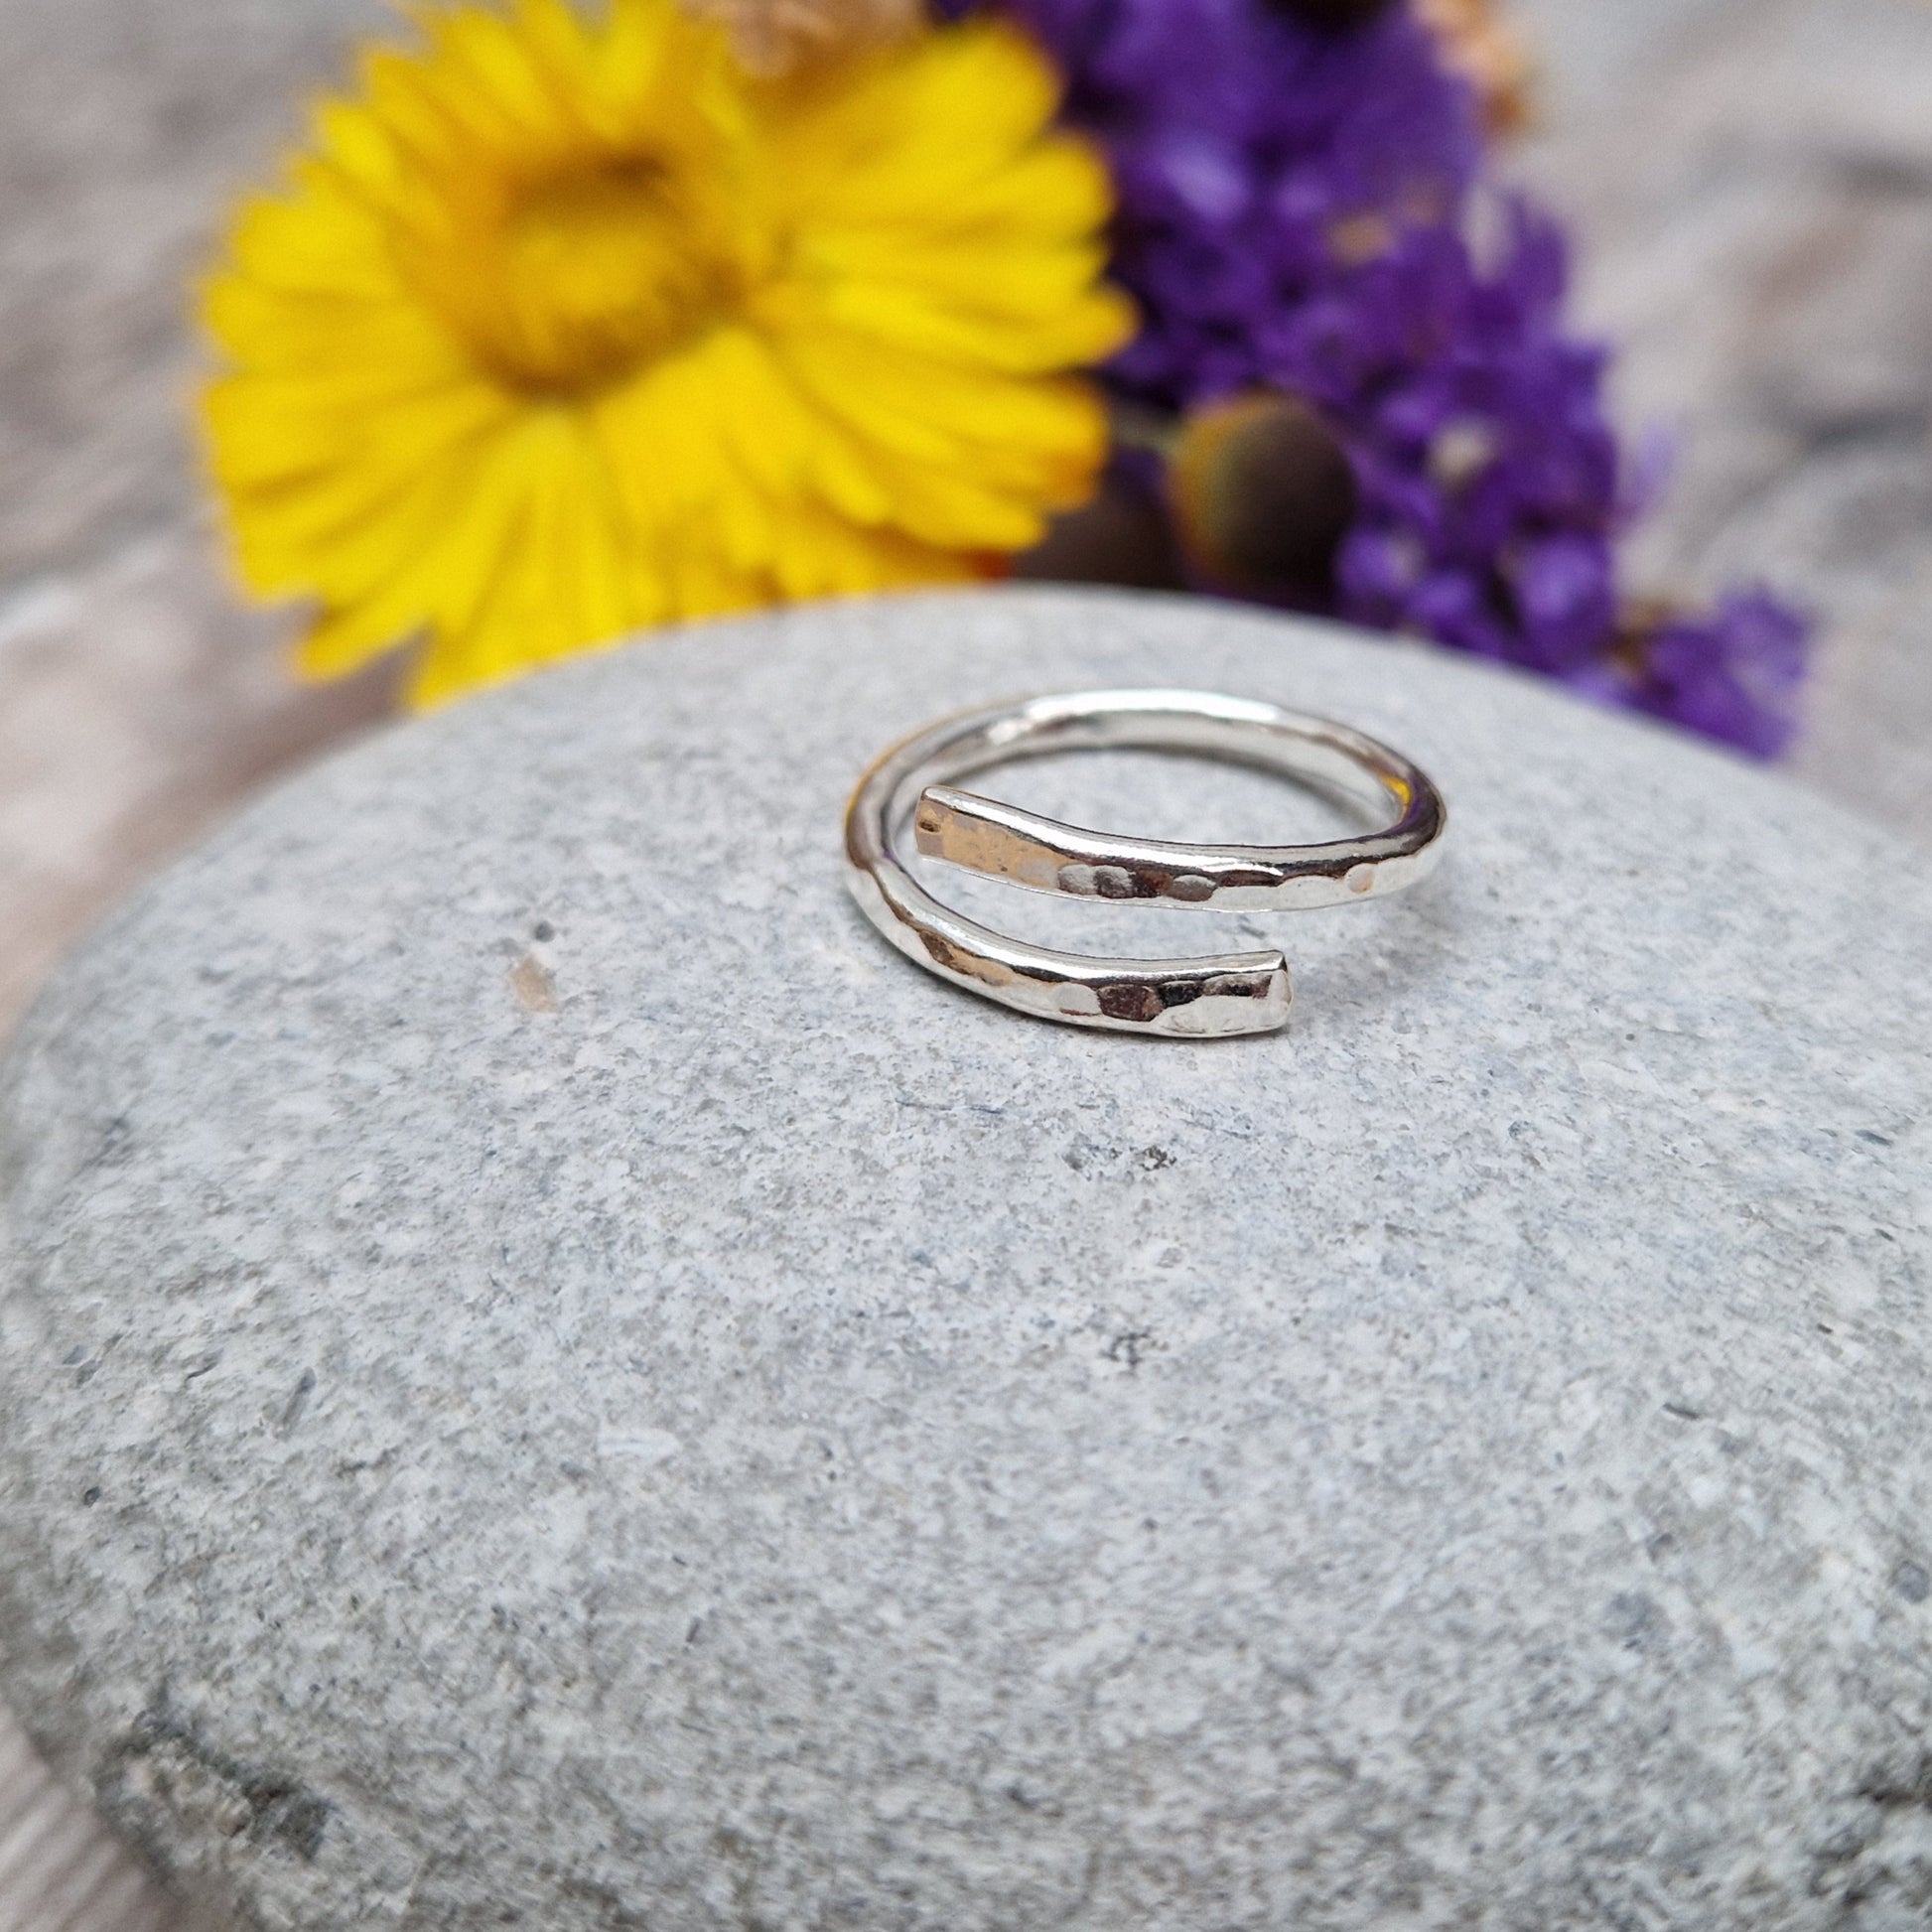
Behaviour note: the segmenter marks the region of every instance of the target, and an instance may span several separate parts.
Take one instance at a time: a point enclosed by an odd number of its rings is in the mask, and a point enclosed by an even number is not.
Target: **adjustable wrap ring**
[[[1000,934],[943,905],[922,890],[898,855],[908,819],[921,855],[1028,890],[1065,897],[1205,910],[1311,909],[1365,901],[1414,885],[1434,868],[1448,827],[1448,809],[1434,784],[1407,758],[1344,726],[1254,701],[1175,690],[1122,690],[1044,696],[969,714],[933,726],[888,752],[861,780],[845,818],[848,882],[861,908],[893,945],[938,976],[1026,1014],[1083,1027],[1196,1039],[1265,1033],[1285,1025],[1292,997],[1288,965],[1279,950],[1178,959],[1108,958],[1057,952]],[[1104,749],[1153,749],[1208,756],[1273,772],[1391,820],[1384,830],[1327,843],[1277,847],[1193,844],[1124,838],[1077,828],[956,788],[956,780],[1022,758]]]

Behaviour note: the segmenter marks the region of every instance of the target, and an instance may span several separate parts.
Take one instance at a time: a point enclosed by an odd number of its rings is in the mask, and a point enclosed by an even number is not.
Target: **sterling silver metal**
[[[1190,1038],[1272,1033],[1287,1023],[1292,995],[1287,963],[1278,950],[1176,960],[1101,958],[1050,951],[996,933],[937,902],[915,881],[899,858],[899,840],[908,817],[921,855],[1038,893],[1207,910],[1310,909],[1363,901],[1413,886],[1435,867],[1448,828],[1447,806],[1428,776],[1403,756],[1344,726],[1252,701],[1184,690],[1130,690],[1051,695],[972,713],[933,726],[890,751],[862,779],[845,817],[848,882],[860,906],[893,944],[930,972],[1024,1013],[1081,1027]],[[1297,847],[1212,846],[1122,838],[1070,826],[956,788],[953,781],[1013,759],[1072,751],[1130,748],[1203,754],[1277,773],[1393,820],[1385,829],[1362,837]]]

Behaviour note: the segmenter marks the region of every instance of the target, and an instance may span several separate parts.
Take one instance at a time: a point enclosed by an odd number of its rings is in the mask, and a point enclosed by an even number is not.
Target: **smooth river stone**
[[[1932,1914],[1932,874],[1898,842],[1776,778],[1522,679],[1425,651],[1193,602],[988,593],[828,607],[701,630],[557,672],[394,731],[290,783],[149,891],[65,971],[17,1043],[0,1107],[6,1288],[0,1306],[0,1684],[49,1754],[184,1891],[258,1928],[531,1927],[547,1932],[1386,1932],[1387,1928],[1900,1932]],[[1287,1033],[1212,1046],[1084,1034],[1024,1020],[924,976],[866,928],[840,882],[839,812],[867,759],[939,713],[1029,691],[1119,682],[1219,688],[1337,715],[1410,751],[1443,784],[1455,819],[1444,872],[1411,897],[1274,922],[1058,903],[974,881],[942,890],[1037,938],[1167,953],[1279,936],[1299,974]],[[1305,796],[1252,774],[1143,756],[1003,773],[1019,801],[1148,834],[1256,837],[1328,822]]]

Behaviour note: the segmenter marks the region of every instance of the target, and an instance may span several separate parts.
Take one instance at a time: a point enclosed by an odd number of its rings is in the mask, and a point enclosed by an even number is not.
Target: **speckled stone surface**
[[[1932,1915],[1932,1380],[1924,1355],[1932,1243],[1932,875],[1907,849],[1773,777],[1468,663],[1211,608],[1037,594],[831,608],[724,627],[564,671],[374,740],[275,794],[134,903],[57,982],[19,1038],[0,1105],[7,1277],[0,1305],[0,1685],[46,1750],[188,1893],[261,1927],[649,1927],[652,1932],[1359,1932],[1390,1927],[1901,1932]],[[838,812],[860,764],[891,738],[953,706],[1093,681],[1193,682],[1337,713],[1414,753],[1449,794],[1457,843],[1441,876],[1408,899],[1281,921],[1302,1001],[1285,1035],[1200,1047],[1027,1023],[922,976],[866,929],[838,879]],[[1016,772],[1008,795],[1154,833],[1312,829],[1313,806],[1255,777],[1145,758]],[[1053,904],[978,885],[971,901],[1042,937],[1171,948],[1245,924]]]

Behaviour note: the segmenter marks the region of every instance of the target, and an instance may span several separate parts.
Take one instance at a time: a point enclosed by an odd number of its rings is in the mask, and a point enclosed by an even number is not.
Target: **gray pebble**
[[[1926,1306],[1932,1269],[1932,875],[1898,843],[1773,777],[1528,681],[1423,651],[1191,602],[992,593],[823,608],[718,627],[570,668],[385,735],[286,786],[147,893],[64,972],[17,1043],[1,1098],[0,1686],[54,1759],[184,1889],[262,1928],[642,1927],[658,1932],[1383,1932],[1384,1927],[1872,1932],[1932,1916]],[[1216,1046],[1151,1042],[1031,1024],[922,976],[867,929],[841,891],[838,816],[861,766],[894,738],[957,707],[1032,691],[1120,682],[1216,687],[1337,715],[1413,753],[1449,795],[1454,849],[1414,896],[1267,924],[943,886],[962,905],[1054,943],[1180,952],[1246,929],[1286,942],[1301,1000],[1286,1035]],[[1145,757],[1014,769],[999,789],[1061,815],[1159,836],[1295,837],[1326,809],[1254,775]]]

